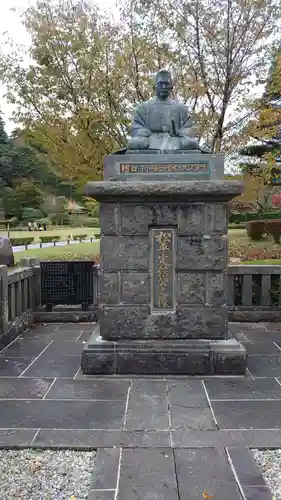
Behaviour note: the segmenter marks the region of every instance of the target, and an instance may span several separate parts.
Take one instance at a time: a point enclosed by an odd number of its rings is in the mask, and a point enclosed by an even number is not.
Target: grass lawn
[[[94,259],[99,253],[99,247],[100,241],[89,243],[80,243],[71,245],[67,245],[60,247],[51,247],[39,249],[29,250],[24,251],[20,252],[14,252],[16,266],[19,262],[21,258],[37,258],[41,260],[88,260],[92,258]]]
[[[41,260],[72,260],[89,259],[97,257],[99,254],[100,241],[97,241],[92,243],[81,243],[73,245],[67,245],[60,247],[51,247],[24,251],[14,253],[16,264],[18,264],[21,258],[31,257],[40,259]],[[245,230],[243,229],[229,230],[229,237],[230,241],[237,243],[240,250],[246,249],[249,246],[262,249],[267,248],[273,244],[271,238],[266,238],[262,241],[254,242],[248,238]],[[266,265],[281,265],[281,259],[249,260],[247,261],[242,261],[241,264]],[[92,228],[75,228],[75,234],[86,234],[87,229],[89,236],[100,231]],[[54,230],[53,234],[60,234],[62,233],[67,236],[71,230],[68,226],[59,232]],[[36,236],[40,236],[41,233],[35,233]]]
[[[279,259],[267,259],[263,260],[251,260],[243,262],[240,264],[249,265],[281,265],[281,260]]]
[[[40,236],[59,236],[62,241],[66,240],[69,235],[73,235],[87,234],[87,236],[91,237],[95,234],[100,233],[100,228],[86,227],[81,227],[59,226],[52,226],[46,231],[16,231],[10,230],[10,238],[20,238],[33,237],[35,241],[39,241]],[[8,232],[2,229],[0,231],[0,236],[7,236]]]

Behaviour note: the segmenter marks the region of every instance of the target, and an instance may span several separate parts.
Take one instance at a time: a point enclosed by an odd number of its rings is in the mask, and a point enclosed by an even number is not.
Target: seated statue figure
[[[128,143],[128,150],[160,150],[164,151],[169,150],[199,150],[198,139],[193,137],[192,123],[189,111],[186,105],[170,98],[171,93],[173,88],[171,75],[169,71],[165,70],[160,70],[155,77],[155,88],[156,96],[149,100],[138,104],[134,112],[131,133],[131,137]]]

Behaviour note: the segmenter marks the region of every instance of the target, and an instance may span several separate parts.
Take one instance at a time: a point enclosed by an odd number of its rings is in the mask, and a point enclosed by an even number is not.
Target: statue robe
[[[140,103],[136,108],[133,117],[131,133],[131,137],[147,137],[154,134],[168,133],[174,135],[172,124],[172,120],[174,122],[177,136],[182,137],[192,137],[192,123],[187,106],[179,102],[169,99],[165,101],[159,100],[156,96],[148,101]]]

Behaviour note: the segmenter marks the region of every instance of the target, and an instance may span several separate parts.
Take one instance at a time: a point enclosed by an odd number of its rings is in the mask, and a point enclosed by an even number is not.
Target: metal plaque
[[[64,305],[93,304],[94,295],[93,276],[97,271],[93,261],[49,261],[40,263],[41,273],[41,305]]]

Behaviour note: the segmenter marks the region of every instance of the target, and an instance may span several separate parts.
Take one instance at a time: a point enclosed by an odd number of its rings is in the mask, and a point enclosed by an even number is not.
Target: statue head
[[[168,99],[173,88],[172,81],[171,73],[167,70],[163,69],[158,71],[155,77],[155,89],[157,97],[161,100],[164,100]]]

